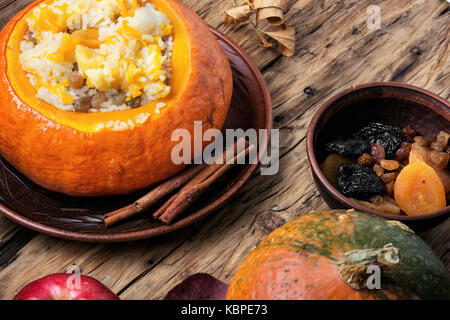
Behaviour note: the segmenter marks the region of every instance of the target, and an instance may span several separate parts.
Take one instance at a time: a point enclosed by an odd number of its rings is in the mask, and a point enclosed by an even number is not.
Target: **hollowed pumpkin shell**
[[[19,61],[21,39],[27,31],[26,16],[34,7],[44,1],[34,2],[10,21],[0,33],[0,154],[14,166],[36,183],[50,190],[76,196],[95,196],[125,194],[144,188],[170,177],[183,169],[185,165],[175,165],[171,159],[172,149],[179,141],[171,141],[172,132],[178,128],[183,128],[194,134],[194,121],[203,121],[203,130],[223,127],[232,95],[232,74],[226,55],[206,24],[189,8],[177,0],[152,0],[152,4],[169,18],[173,26],[174,41],[172,63],[171,93],[165,98],[135,109],[101,113],[84,113],[63,111],[36,98],[36,91],[31,85]],[[117,131],[103,126],[110,122],[142,119],[148,116],[147,120],[133,128]],[[155,105],[160,102],[167,104],[159,113],[155,113]]]

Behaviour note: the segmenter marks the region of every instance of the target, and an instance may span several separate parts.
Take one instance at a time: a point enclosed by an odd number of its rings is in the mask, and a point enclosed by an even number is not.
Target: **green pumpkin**
[[[260,243],[249,255],[232,280],[227,293],[227,299],[408,299],[450,299],[450,276],[444,265],[424,241],[405,225],[397,221],[390,221],[376,216],[354,211],[334,210],[328,211],[312,212],[284,225],[273,232]],[[374,267],[379,269],[380,289],[375,289],[367,283],[376,284]]]

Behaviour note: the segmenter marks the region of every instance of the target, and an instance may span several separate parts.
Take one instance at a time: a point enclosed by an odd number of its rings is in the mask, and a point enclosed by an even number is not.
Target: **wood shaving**
[[[261,45],[265,48],[272,48],[274,46],[273,43],[269,42],[261,33],[259,30],[256,30],[256,33],[261,42]]]
[[[251,7],[247,4],[243,5],[241,5],[230,9],[225,11],[224,16],[224,23],[226,24],[230,24],[237,25],[241,23],[246,22],[248,21],[252,12]]]
[[[280,51],[284,56],[293,56],[295,49],[295,28],[286,26],[284,19],[283,13],[287,6],[289,0],[246,0],[238,4],[233,0],[234,7],[225,11],[224,18],[224,24],[232,25],[236,25],[249,22],[254,27],[257,37],[260,39],[262,47],[269,48],[275,47],[273,41],[277,43]],[[270,30],[265,30],[259,27],[259,22],[264,20],[267,20]],[[251,16],[256,14],[256,23],[251,21]]]
[[[293,56],[295,49],[295,28],[293,27],[286,28],[282,27],[275,27],[271,32],[259,30],[271,38],[277,41],[280,47],[281,53],[285,56]]]
[[[284,21],[283,12],[286,6],[287,2],[283,0],[255,0],[253,6],[256,11],[256,18],[258,22],[263,20],[267,20],[270,24],[275,26],[284,25]]]

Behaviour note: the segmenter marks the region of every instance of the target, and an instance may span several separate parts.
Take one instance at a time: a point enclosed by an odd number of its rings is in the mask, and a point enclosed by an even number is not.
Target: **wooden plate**
[[[0,213],[12,220],[24,226],[43,233],[57,237],[74,240],[90,242],[122,242],[154,237],[174,231],[189,225],[205,217],[225,204],[248,180],[257,168],[257,164],[235,166],[228,174],[219,181],[206,193],[199,198],[187,211],[182,218],[172,225],[168,226],[162,224],[151,217],[153,210],[136,216],[117,225],[107,228],[103,225],[102,214],[131,203],[151,189],[147,189],[125,197],[76,198],[57,193],[51,192],[36,185],[0,157]],[[262,76],[256,66],[242,50],[217,30],[210,28],[225,50],[230,62],[233,73],[234,87],[233,96],[226,123],[224,128],[241,128],[245,130],[249,128],[270,130],[272,126],[272,110],[269,92]],[[259,147],[259,156],[268,145],[266,140]]]

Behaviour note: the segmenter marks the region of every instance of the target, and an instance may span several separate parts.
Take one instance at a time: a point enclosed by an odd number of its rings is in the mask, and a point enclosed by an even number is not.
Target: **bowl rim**
[[[388,87],[405,89],[417,92],[425,95],[439,102],[448,108],[446,109],[439,107],[427,107],[447,118],[449,117],[450,106],[450,102],[431,92],[422,88],[408,84],[393,82],[373,82],[350,87],[350,88],[342,91],[333,96],[324,103],[314,115],[309,125],[307,133],[307,141],[306,145],[308,161],[314,174],[331,197],[346,205],[350,208],[392,220],[407,221],[419,221],[433,219],[450,213],[450,204],[445,209],[432,213],[414,216],[388,214],[376,211],[365,207],[351,200],[338,191],[325,177],[322,172],[315,156],[314,149],[314,136],[318,122],[324,113],[329,110],[336,101],[351,93],[368,88],[381,87]]]
[[[35,231],[59,238],[84,242],[110,243],[117,242],[123,242],[139,240],[160,236],[186,227],[191,224],[204,218],[208,215],[217,210],[227,203],[250,178],[260,164],[248,164],[243,168],[242,173],[238,180],[217,199],[206,206],[186,217],[179,220],[171,225],[163,225],[156,228],[119,233],[104,233],[102,234],[72,231],[43,224],[26,217],[0,203],[0,214],[19,224]],[[222,41],[237,54],[246,65],[253,75],[262,93],[262,97],[265,113],[265,127],[267,134],[259,147],[258,155],[258,159],[261,159],[267,149],[270,138],[271,129],[273,128],[273,118],[272,105],[270,93],[266,83],[261,73],[256,65],[246,53],[236,44],[221,32],[210,26],[209,28],[218,41]]]

